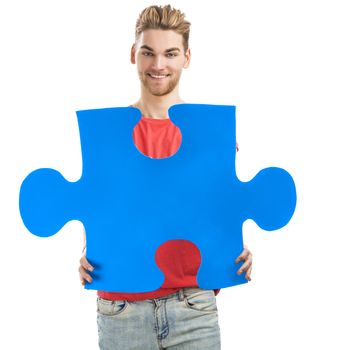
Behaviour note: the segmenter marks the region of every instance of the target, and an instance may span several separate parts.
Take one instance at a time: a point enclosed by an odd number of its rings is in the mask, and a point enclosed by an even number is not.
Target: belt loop
[[[183,289],[181,289],[178,291],[179,301],[183,301],[184,299],[184,294]]]

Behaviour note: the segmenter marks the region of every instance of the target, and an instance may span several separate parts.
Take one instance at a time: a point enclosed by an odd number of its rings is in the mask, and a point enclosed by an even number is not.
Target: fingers
[[[236,260],[235,262],[238,263],[242,261],[244,261],[243,265],[240,268],[237,272],[238,275],[241,275],[244,271],[245,273],[245,278],[249,281],[251,281],[252,263],[252,254],[244,245],[244,248],[242,252]]]
[[[80,268],[79,269],[79,273],[80,281],[83,286],[85,286],[86,282],[86,281],[83,277],[81,273]]]
[[[249,257],[251,255],[252,255],[250,251],[245,247],[244,247],[243,251],[241,253],[237,258],[235,262],[238,263],[242,261],[246,261]]]
[[[245,278],[249,281],[251,281],[251,276],[252,268],[252,264],[248,269],[246,273],[246,274]]]
[[[84,285],[86,284],[86,281],[90,283],[92,282],[92,278],[87,271],[88,271],[92,272],[94,269],[92,265],[88,262],[85,255],[80,259],[80,265],[79,270],[78,268],[81,283]]]
[[[90,271],[91,273],[94,269],[92,265],[87,261],[89,260],[87,260],[85,255],[84,254],[80,260],[80,265],[84,267],[84,269]]]
[[[250,275],[252,268],[252,259],[247,259],[243,265],[240,268],[237,273],[239,275],[240,275],[244,272],[246,272],[245,278],[248,280],[250,280]]]

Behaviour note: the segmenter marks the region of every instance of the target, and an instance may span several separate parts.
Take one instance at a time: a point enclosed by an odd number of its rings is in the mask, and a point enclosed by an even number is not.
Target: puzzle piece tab
[[[83,163],[82,177],[76,182],[69,182],[57,171],[50,169],[39,169],[28,175],[21,186],[20,195],[20,211],[24,224],[33,234],[43,237],[54,235],[70,220],[80,220],[85,226],[87,242],[87,258],[96,268],[93,283],[85,286],[90,289],[123,292],[144,292],[156,290],[163,284],[164,276],[155,263],[155,255],[159,246],[170,240],[182,239],[191,241],[197,246],[201,254],[201,263],[197,278],[199,287],[206,289],[224,288],[245,282],[244,276],[237,276],[234,261],[243,249],[242,225],[245,220],[252,219],[264,230],[276,230],[286,225],[294,213],[296,202],[296,189],[292,178],[285,170],[278,168],[268,168],[261,171],[249,182],[241,182],[235,174],[235,106],[189,104],[181,104],[170,107],[169,114],[171,121],[181,129],[182,143],[177,153],[168,158],[154,159],[145,156],[135,147],[132,137],[133,130],[141,117],[140,111],[132,106],[81,111],[77,112],[80,133]]]

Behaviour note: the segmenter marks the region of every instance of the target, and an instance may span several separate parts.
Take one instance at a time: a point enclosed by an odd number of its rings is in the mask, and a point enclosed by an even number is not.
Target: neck
[[[164,119],[169,118],[168,111],[171,106],[177,104],[184,103],[175,89],[169,94],[162,96],[156,96],[151,94],[147,91],[142,90],[140,99],[135,103],[132,106],[137,108],[141,110],[142,115],[148,117],[156,119]]]

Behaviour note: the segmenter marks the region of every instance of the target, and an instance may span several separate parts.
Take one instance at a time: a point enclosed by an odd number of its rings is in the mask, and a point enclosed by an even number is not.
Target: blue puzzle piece
[[[132,107],[122,107],[81,111],[77,112],[80,132],[83,163],[82,178],[76,182],[69,182],[57,171],[50,169],[39,169],[27,176],[20,189],[20,210],[22,218],[29,231],[38,236],[46,237],[56,234],[69,220],[79,220],[84,224],[87,240],[87,258],[96,268],[93,283],[85,286],[90,289],[125,292],[144,292],[156,290],[163,284],[164,276],[155,263],[155,254],[159,246],[168,240],[181,239],[192,241],[201,251],[201,264],[197,277],[198,285],[206,290],[231,286],[245,282],[244,276],[237,276],[234,261],[243,248],[242,235],[242,225],[245,220],[252,219],[264,230],[275,230],[286,225],[292,216],[296,205],[296,193],[293,179],[285,170],[278,168],[268,168],[261,171],[249,182],[239,182],[235,172],[235,106],[188,104],[179,104],[171,107],[168,112],[172,122],[180,128],[182,135],[182,143],[177,153],[168,158],[154,159],[144,156],[135,146],[132,137],[133,129],[141,117],[140,111]]]

